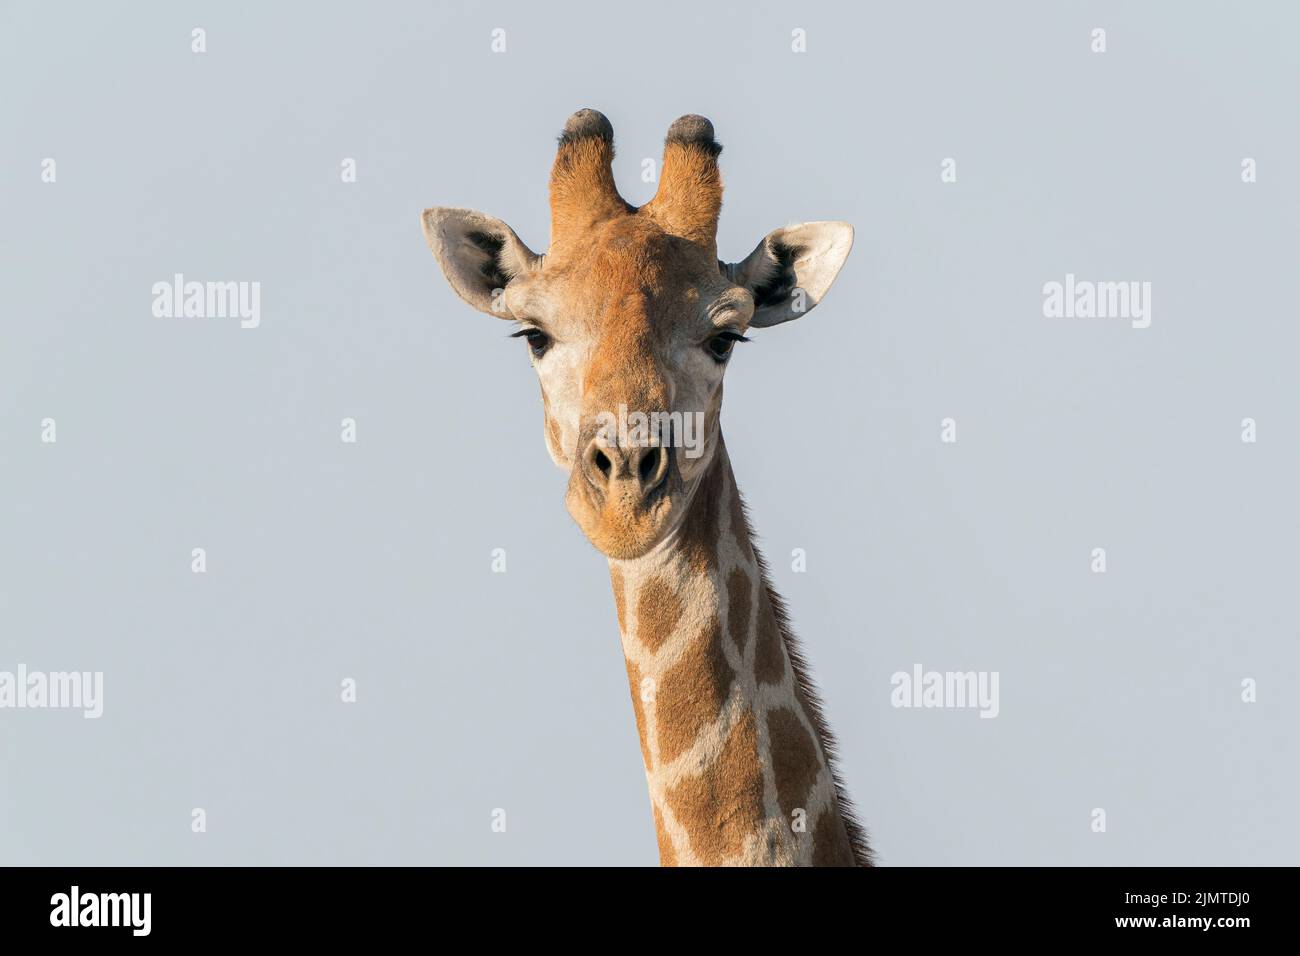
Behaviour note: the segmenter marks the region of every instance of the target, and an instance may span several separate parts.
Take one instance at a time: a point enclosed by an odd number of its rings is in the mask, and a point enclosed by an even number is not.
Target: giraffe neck
[[[780,601],[770,590],[762,560],[754,548],[726,450],[721,441],[679,528],[648,555],[630,561],[610,560],[612,583],[661,858],[664,865],[851,865],[865,861],[865,846],[832,772],[818,704],[800,672],[800,662],[786,631]]]

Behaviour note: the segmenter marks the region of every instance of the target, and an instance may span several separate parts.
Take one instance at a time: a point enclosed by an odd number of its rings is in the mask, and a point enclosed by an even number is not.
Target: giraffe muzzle
[[[597,437],[587,438],[570,479],[567,503],[569,511],[593,545],[608,556],[627,559],[640,556],[660,540],[671,521],[680,484],[672,448],[663,444],[612,443]]]

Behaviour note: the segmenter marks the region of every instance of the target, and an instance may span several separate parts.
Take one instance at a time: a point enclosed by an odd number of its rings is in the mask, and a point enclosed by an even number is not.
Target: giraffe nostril
[[[611,469],[611,463],[608,457],[600,450],[596,450],[594,457],[594,462],[599,471],[608,479]]]
[[[640,481],[643,485],[648,482],[658,469],[663,451],[662,447],[652,447],[641,458],[638,465],[638,473]]]

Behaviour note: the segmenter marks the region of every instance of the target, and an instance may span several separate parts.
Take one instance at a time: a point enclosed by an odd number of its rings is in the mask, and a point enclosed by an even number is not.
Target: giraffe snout
[[[670,461],[669,450],[659,445],[619,444],[606,443],[598,436],[588,443],[580,460],[584,478],[602,499],[617,495],[633,506],[641,505],[661,490],[667,479]]]
[[[679,491],[679,472],[670,442],[594,424],[586,429],[576,445],[580,450],[571,473],[566,498],[568,509],[593,545],[611,558],[630,559],[643,555],[661,539],[671,523],[681,498]]]

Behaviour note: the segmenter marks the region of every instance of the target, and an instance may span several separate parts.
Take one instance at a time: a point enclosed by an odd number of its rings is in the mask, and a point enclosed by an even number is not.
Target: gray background
[[[547,244],[546,181],[557,131],[574,108],[599,107],[615,124],[621,189],[636,204],[653,194],[638,173],[677,114],[700,111],[716,122],[727,185],[719,248],[733,260],[786,221],[847,219],[858,243],[828,300],[805,320],[758,334],[731,366],[723,418],[733,461],[842,742],[844,773],[884,864],[1209,864],[1297,862],[1297,521],[1296,250],[1300,15],[1288,4],[813,4],[277,4],[6,4],[0,8],[2,333],[0,351],[0,668],[104,670],[106,714],[0,710],[0,860],[7,863],[654,863],[657,855],[605,565],[563,511],[563,478],[544,453],[538,388],[521,345],[452,295],[419,234],[422,206],[473,206],[508,220],[536,250]],[[1001,672],[1001,715],[891,708],[889,676],[914,665]],[[151,285],[172,276],[262,282],[262,327],[151,316]],[[1153,323],[1043,319],[1041,286],[1066,275],[1153,282]],[[939,443],[939,420],[958,419],[958,444]],[[1091,548],[1107,548],[1109,573],[1089,572]],[[191,548],[207,548],[208,574],[190,573]],[[190,808],[207,809],[208,833],[190,833]],[[1244,156],[1258,159],[1259,183],[1239,181]],[[358,703],[339,703],[342,678],[358,680]],[[959,182],[939,182],[942,158],[957,158]],[[208,30],[208,53],[190,53],[192,27]],[[342,158],[357,158],[359,182],[340,183]],[[507,549],[508,574],[490,573],[491,549]],[[45,416],[58,420],[57,445],[39,443]],[[357,445],[338,439],[345,416],[359,421]],[[489,52],[492,28],[507,29],[508,53]],[[1108,833],[1090,832],[1091,808],[1106,808]],[[792,28],[808,30],[808,53],[790,52]],[[1095,26],[1109,31],[1105,55],[1088,50]],[[40,182],[42,158],[58,160],[57,184]],[[1245,677],[1259,681],[1258,704],[1240,702]],[[1259,421],[1258,444],[1240,442],[1246,416]],[[807,549],[808,573],[791,573],[794,547]],[[488,827],[495,807],[508,810],[507,834]]]

